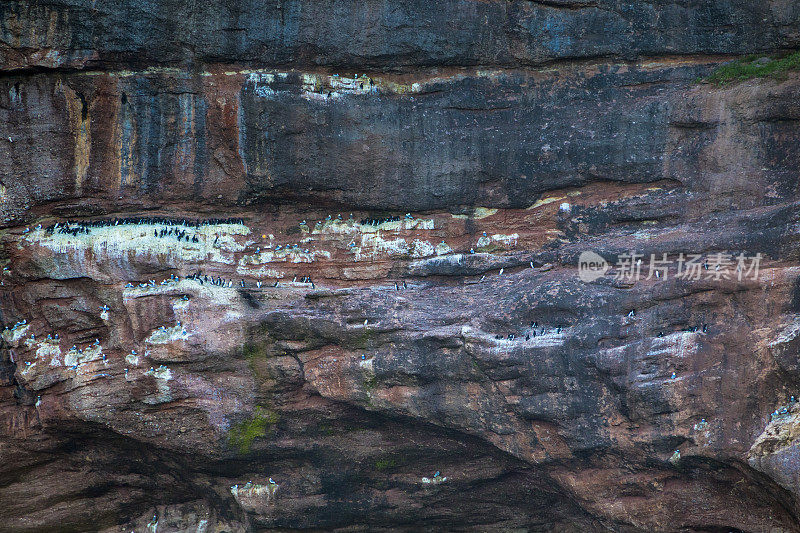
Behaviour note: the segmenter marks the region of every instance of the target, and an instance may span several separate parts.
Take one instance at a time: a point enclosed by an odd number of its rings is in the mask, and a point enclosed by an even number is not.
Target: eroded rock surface
[[[697,81],[734,55],[771,53],[800,46],[800,8],[792,2],[416,1],[77,2],[65,0],[0,4],[0,431],[1,531],[254,531],[271,529],[621,531],[800,531],[800,407],[798,199],[800,75],[716,87]],[[723,251],[735,258],[726,276],[702,267],[698,281],[648,273],[650,255],[700,254],[704,263]],[[576,259],[585,249],[597,251],[613,264],[631,250],[643,255],[641,280],[615,279],[616,268],[594,283],[580,281]],[[759,273],[738,279],[737,255],[762,256]]]

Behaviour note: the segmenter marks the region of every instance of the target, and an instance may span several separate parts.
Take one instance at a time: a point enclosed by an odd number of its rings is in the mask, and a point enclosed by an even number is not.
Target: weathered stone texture
[[[799,398],[800,268],[798,193],[800,85],[798,74],[719,87],[697,81],[734,55],[785,51],[800,46],[800,7],[794,2],[449,1],[421,2],[251,0],[236,2],[61,1],[0,3],[0,423],[0,531],[248,531],[276,529],[618,531],[799,531]],[[576,276],[577,255],[591,248],[614,262],[631,249],[643,255],[645,277],[650,254],[763,254],[758,279],[692,281],[651,277],[633,284],[607,278],[586,284]]]

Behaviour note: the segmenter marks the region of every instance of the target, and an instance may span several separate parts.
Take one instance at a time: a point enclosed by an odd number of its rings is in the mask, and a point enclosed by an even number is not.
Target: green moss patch
[[[250,419],[235,425],[230,429],[228,436],[229,444],[243,454],[249,453],[253,442],[256,438],[265,436],[268,429],[276,424],[279,419],[278,413],[272,410],[258,406]]]
[[[773,77],[778,79],[790,71],[800,69],[800,50],[780,57],[766,57],[755,55],[751,55],[741,59],[721,66],[717,69],[703,81],[718,85],[725,85],[756,78]]]
[[[353,341],[353,345],[356,349],[363,350],[368,349],[373,338],[377,337],[372,331],[365,327],[361,333]]]
[[[397,466],[397,460],[394,458],[389,457],[380,459],[375,462],[375,469],[382,472],[388,470]]]
[[[260,378],[269,377],[269,370],[267,362],[269,355],[267,345],[256,343],[248,343],[242,346],[241,351],[242,356],[247,360],[249,368],[254,374]]]
[[[262,345],[253,343],[246,343],[242,348],[242,353],[243,357],[250,361],[259,358],[267,358],[266,348]]]

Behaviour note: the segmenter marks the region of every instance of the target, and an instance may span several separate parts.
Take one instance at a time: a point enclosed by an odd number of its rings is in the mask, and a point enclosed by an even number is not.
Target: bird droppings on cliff
[[[274,481],[272,477],[269,477],[266,483],[254,483],[250,481],[241,486],[237,484],[230,487],[230,491],[235,500],[240,506],[247,507],[258,501],[262,501],[265,503],[271,503],[274,499],[280,487],[278,483]]]
[[[147,529],[148,533],[158,533],[158,528],[159,522],[158,515],[156,514],[147,525]]]
[[[421,483],[427,485],[437,485],[448,481],[448,476],[442,476],[438,470],[432,477],[421,477]]]
[[[785,406],[784,406],[774,410],[771,414],[771,420],[774,420],[783,417],[788,416],[789,412],[789,408]]]
[[[681,455],[680,450],[675,450],[671,456],[668,461],[672,464],[674,465],[678,465],[679,464],[681,459]]]

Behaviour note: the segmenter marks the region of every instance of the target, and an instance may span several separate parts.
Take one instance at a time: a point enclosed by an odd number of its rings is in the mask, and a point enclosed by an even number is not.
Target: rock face
[[[0,481],[1,531],[255,531],[268,529],[622,531],[800,531],[800,288],[799,204],[800,74],[719,87],[697,81],[736,55],[774,53],[800,47],[800,5],[794,2],[675,2],[467,0],[387,2],[334,0],[156,1],[10,0],[0,4]],[[614,267],[594,282],[579,278],[578,257],[595,250]],[[678,254],[698,254],[698,279],[677,276]],[[669,270],[649,269],[667,253]],[[626,259],[641,277],[626,275]]]

